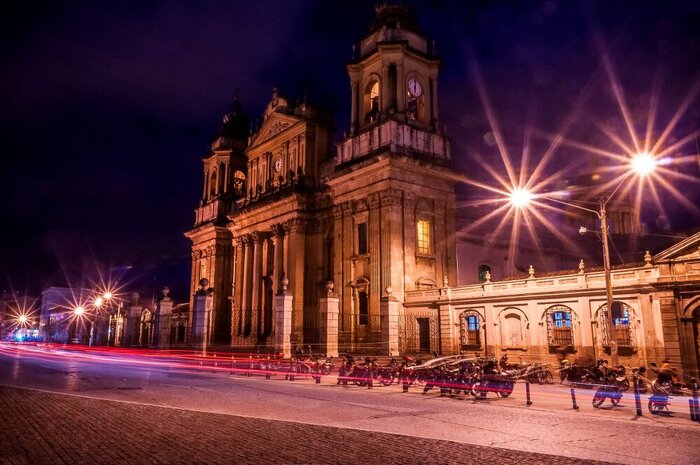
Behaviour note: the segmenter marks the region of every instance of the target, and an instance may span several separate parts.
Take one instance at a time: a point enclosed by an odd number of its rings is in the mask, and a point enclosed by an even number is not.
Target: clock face
[[[408,82],[408,89],[410,94],[415,97],[419,97],[422,93],[422,88],[420,84],[417,80],[411,78]]]
[[[277,158],[274,162],[274,168],[275,172],[279,173],[281,170],[282,166],[282,162],[281,158]]]

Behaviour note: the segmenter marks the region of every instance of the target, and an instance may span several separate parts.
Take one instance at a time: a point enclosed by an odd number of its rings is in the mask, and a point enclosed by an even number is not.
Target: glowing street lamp
[[[539,196],[537,197],[543,199],[595,214],[600,221],[606,293],[606,302],[608,322],[610,329],[610,338],[611,360],[613,366],[618,366],[617,340],[612,309],[613,298],[608,239],[608,232],[606,210],[606,205],[627,179],[626,175],[611,192],[599,199],[599,209],[595,210],[554,198]],[[645,152],[635,155],[630,162],[631,172],[635,173],[640,176],[645,176],[651,174],[657,165],[657,160],[650,154]],[[509,194],[509,202],[517,209],[526,208],[536,195],[523,188],[516,188]],[[586,228],[581,228],[578,232],[586,232]]]
[[[25,325],[28,321],[28,317],[25,315],[23,314],[18,317],[18,321],[20,324],[21,325]]]

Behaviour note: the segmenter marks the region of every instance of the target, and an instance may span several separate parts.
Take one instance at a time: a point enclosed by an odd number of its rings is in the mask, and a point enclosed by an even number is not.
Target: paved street
[[[508,464],[582,464],[595,462],[444,441],[349,429],[209,413],[55,394],[0,386],[0,445],[3,457],[1,462],[10,464],[131,463],[209,463],[213,464],[254,463],[479,463],[485,462]]]
[[[568,391],[557,386],[533,386],[533,406],[525,407],[523,387],[519,385],[511,398],[478,400],[442,398],[435,391],[422,396],[416,387],[406,394],[397,386],[365,388],[336,386],[333,374],[318,385],[305,378],[290,382],[278,376],[268,380],[261,376],[231,376],[221,365],[198,371],[175,365],[172,360],[111,354],[85,356],[64,350],[36,351],[0,346],[0,385],[32,389],[0,388],[0,438],[4,463],[174,463],[229,463],[234,462],[301,463],[379,462],[398,463],[468,463],[485,460],[503,463],[582,463],[552,456],[625,463],[695,463],[700,450],[700,426],[689,421],[685,409],[673,418],[635,417],[633,404],[625,400],[614,410],[595,410],[590,405],[591,391],[578,391],[580,411],[572,411]],[[552,454],[546,458],[535,453]]]

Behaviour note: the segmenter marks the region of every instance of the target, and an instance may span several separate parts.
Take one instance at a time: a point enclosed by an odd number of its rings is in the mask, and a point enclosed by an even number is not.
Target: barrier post
[[[636,411],[636,415],[640,417],[642,416],[642,410],[641,397],[639,389],[639,381],[636,372],[633,376],[633,385],[635,400]]]
[[[698,398],[698,383],[695,378],[691,378],[690,383],[692,387],[692,407],[691,420],[698,422],[700,422],[700,402]]]
[[[530,406],[531,404],[532,406],[530,387],[530,385],[529,381],[526,380],[525,384],[526,394],[526,405]]]
[[[579,408],[579,406],[577,405],[575,393],[575,388],[572,383],[570,388],[571,396],[573,407],[574,410],[578,410]]]

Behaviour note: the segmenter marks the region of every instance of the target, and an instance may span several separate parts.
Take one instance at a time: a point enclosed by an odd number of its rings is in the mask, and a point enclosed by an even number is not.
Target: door
[[[430,318],[417,318],[419,333],[419,350],[422,352],[430,352]]]

